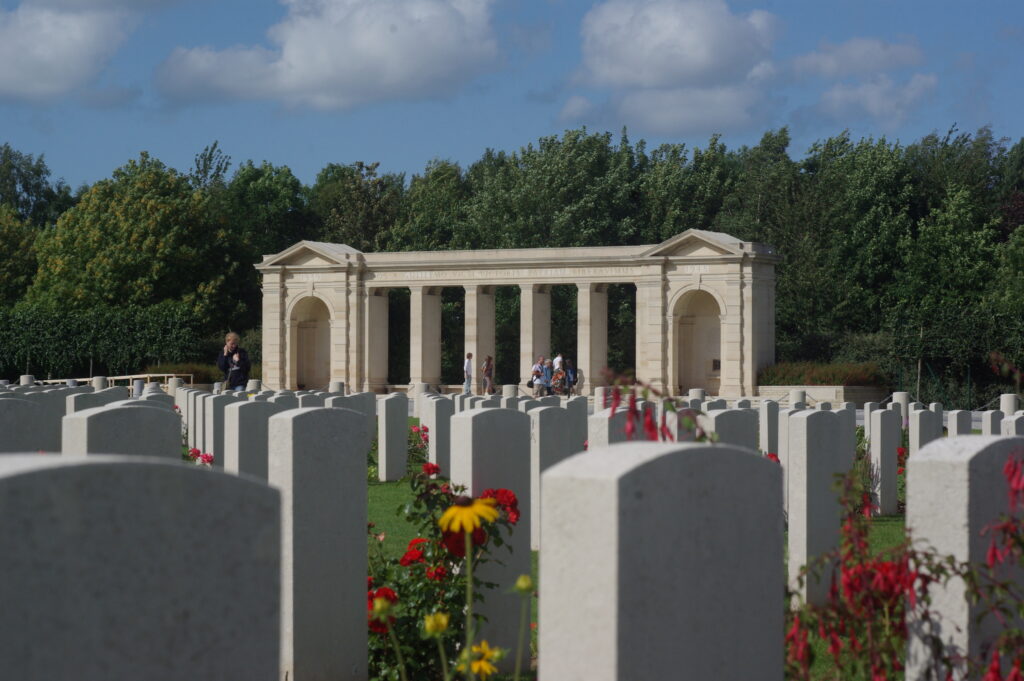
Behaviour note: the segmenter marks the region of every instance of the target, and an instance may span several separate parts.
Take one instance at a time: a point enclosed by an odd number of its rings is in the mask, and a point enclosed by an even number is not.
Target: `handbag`
[[[533,388],[534,386],[534,382],[532,378],[527,382],[526,386],[529,388]]]

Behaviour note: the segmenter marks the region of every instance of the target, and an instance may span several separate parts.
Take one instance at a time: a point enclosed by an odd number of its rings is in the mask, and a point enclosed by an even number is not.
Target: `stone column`
[[[373,392],[386,390],[388,379],[388,288],[372,288],[367,290],[366,301],[366,331],[365,335],[366,343],[365,351],[366,365],[364,390]]]
[[[663,281],[659,278],[654,280],[645,280],[636,284],[636,338],[635,361],[636,376],[658,390],[664,390],[666,382],[665,370],[666,366],[665,358],[667,339],[667,331],[665,321]]]
[[[551,353],[550,342],[551,310],[549,286],[537,284],[521,284],[520,318],[520,381],[524,388],[531,375],[531,369],[538,355],[542,354],[546,356]]]
[[[496,351],[495,334],[495,299],[493,286],[465,286],[465,328],[464,353],[473,353],[475,393],[483,394],[483,379],[482,372],[479,368],[487,355],[494,356]]]
[[[422,286],[411,286],[410,314],[410,384],[425,383],[434,386],[440,384],[441,350],[441,302],[440,289]]]
[[[282,389],[287,387],[286,365],[287,361],[285,338],[287,337],[289,320],[285,317],[285,288],[283,267],[272,271],[264,271],[262,278],[263,291],[262,302],[262,347],[263,367],[262,380],[269,389]]]
[[[577,301],[578,319],[576,368],[582,372],[582,380],[578,392],[583,395],[595,394],[594,388],[605,385],[603,371],[607,365],[608,342],[607,327],[607,284],[578,284],[578,297]]]

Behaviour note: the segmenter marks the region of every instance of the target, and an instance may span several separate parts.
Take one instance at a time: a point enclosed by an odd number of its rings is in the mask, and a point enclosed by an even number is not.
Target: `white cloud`
[[[133,20],[129,14],[115,10],[84,9],[73,11],[61,10],[24,2],[11,11],[0,11],[0,97],[38,101],[51,100],[63,94],[84,88],[100,73],[125,37]]]
[[[934,74],[920,74],[915,74],[905,83],[896,83],[888,76],[883,74],[858,84],[836,84],[822,95],[818,109],[835,118],[844,120],[851,116],[868,116],[885,125],[894,126],[905,120],[909,113],[935,90],[938,80]]]
[[[744,129],[757,122],[756,108],[762,94],[756,89],[742,85],[704,88],[691,88],[647,90],[639,90],[626,93],[618,102],[617,109],[622,121],[631,126],[635,125],[657,134],[682,134]]]
[[[617,87],[640,88],[709,86],[744,77],[771,55],[775,18],[764,11],[755,11],[745,16],[733,15],[723,0],[608,0],[591,9],[582,21],[583,59],[586,79],[597,85]]]
[[[577,95],[573,95],[568,98],[563,107],[559,116],[561,120],[574,121],[582,120],[589,116],[593,111],[594,107],[591,101],[585,97]]]
[[[914,45],[888,43],[879,39],[857,37],[837,45],[824,43],[818,51],[796,57],[793,64],[796,72],[822,76],[828,78],[839,78],[852,75],[871,75],[922,63],[923,56],[919,48]]]
[[[177,100],[242,99],[274,99],[293,105],[325,109],[343,109],[378,100],[426,97],[449,93],[489,66],[497,55],[497,44],[490,25],[490,0],[281,0],[289,8],[286,18],[267,31],[273,47],[239,47],[219,51],[205,47],[175,50],[158,70],[158,82],[165,95]]]

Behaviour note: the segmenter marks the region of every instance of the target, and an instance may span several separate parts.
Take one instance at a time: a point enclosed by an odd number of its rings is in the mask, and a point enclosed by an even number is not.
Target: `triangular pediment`
[[[643,254],[646,257],[710,257],[742,254],[741,241],[727,234],[694,229],[690,229],[659,244]]]
[[[261,265],[266,266],[315,267],[322,266],[343,265],[362,252],[343,244],[335,244],[319,242],[301,241],[275,255],[265,256]]]

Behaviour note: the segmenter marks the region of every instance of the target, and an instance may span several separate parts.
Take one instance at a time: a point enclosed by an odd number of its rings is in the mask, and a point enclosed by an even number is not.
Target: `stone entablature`
[[[698,386],[721,395],[753,394],[757,370],[774,361],[774,267],[778,259],[769,246],[739,240],[725,234],[691,229],[660,244],[635,246],[381,253],[362,253],[344,245],[302,241],[256,265],[263,278],[263,381],[273,388],[326,385],[329,380],[343,380],[351,389],[381,391],[387,389],[387,290],[408,287],[411,293],[410,383],[440,384],[441,288],[465,288],[465,349],[477,359],[494,354],[494,287],[517,286],[521,291],[520,346],[520,381],[525,384],[537,354],[550,355],[550,285],[573,284],[578,287],[578,337],[575,361],[585,377],[585,393],[599,384],[607,356],[607,284],[628,283],[636,284],[636,370],[639,378],[673,394]]]

